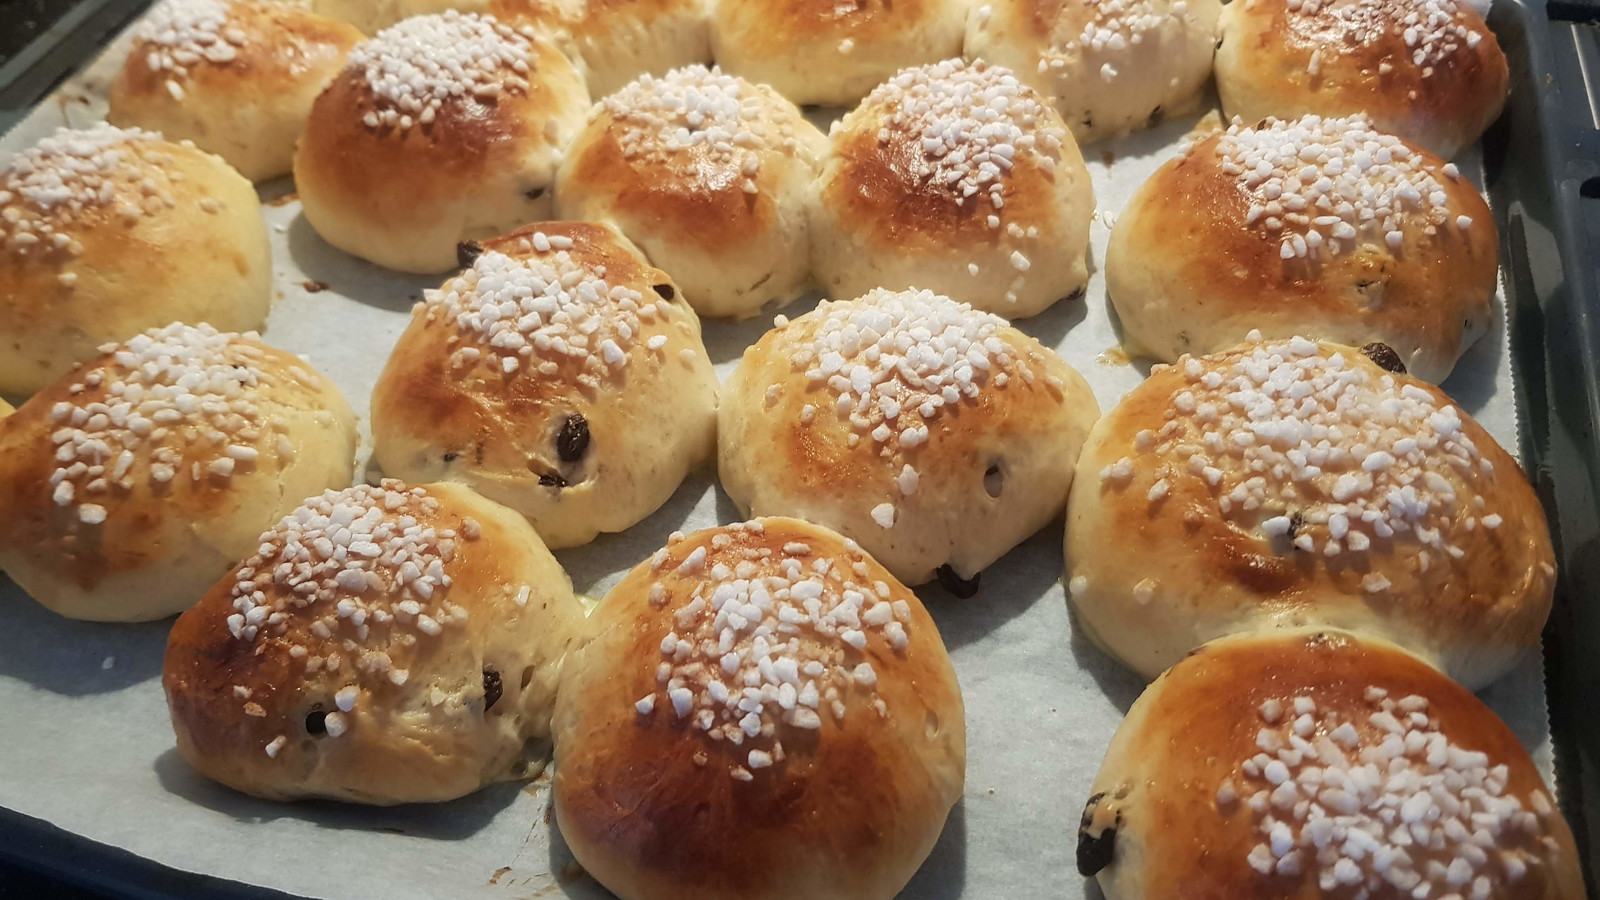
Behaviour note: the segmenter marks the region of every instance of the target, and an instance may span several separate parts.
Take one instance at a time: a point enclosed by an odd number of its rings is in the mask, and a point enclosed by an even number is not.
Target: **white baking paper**
[[[159,679],[167,623],[121,626],[66,621],[40,608],[0,576],[0,805],[165,864],[314,898],[608,897],[574,862],[550,822],[546,781],[498,786],[452,803],[385,809],[318,803],[282,804],[254,800],[195,776],[175,751]],[[979,595],[958,601],[934,586],[918,591],[938,622],[958,671],[966,703],[969,750],[967,789],[934,852],[903,896],[923,900],[1100,896],[1074,869],[1076,821],[1106,745],[1143,684],[1075,633],[1060,581],[1062,530],[1057,522],[985,571]],[[303,218],[286,182],[263,190],[273,242],[277,297],[265,340],[303,354],[339,384],[364,421],[373,382],[420,292],[441,280],[397,275],[344,255],[321,241]],[[1100,274],[1110,219],[1199,119],[1199,113],[1085,151],[1101,210],[1093,228],[1093,274],[1085,300],[1060,304],[1019,327],[1051,346],[1086,377],[1106,410],[1147,373],[1149,364],[1123,362]],[[733,521],[737,514],[708,467],[692,475],[663,508],[630,531],[557,554],[580,591],[596,598],[676,531]],[[1504,319],[1462,361],[1445,388],[1513,452],[1518,438]],[[0,142],[0,159],[65,123],[84,125],[102,116],[104,87],[121,56],[116,46]],[[1483,695],[1529,746],[1549,779],[1550,757],[1541,662],[1534,658]],[[706,322],[705,341],[722,378],[770,323],[770,314],[746,323]],[[814,297],[781,310],[792,318],[815,305]]]

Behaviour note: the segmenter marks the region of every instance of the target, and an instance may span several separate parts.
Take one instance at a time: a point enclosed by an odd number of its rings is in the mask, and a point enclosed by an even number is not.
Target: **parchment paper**
[[[194,775],[175,751],[159,678],[168,623],[124,626],[72,622],[46,612],[0,575],[0,805],[168,865],[318,898],[609,897],[573,863],[549,816],[547,783],[501,785],[451,803],[380,810],[326,803],[274,804],[237,794]],[[1143,684],[1076,634],[1060,583],[1062,530],[1057,521],[983,573],[981,593],[963,602],[933,586],[920,590],[953,656],[966,702],[969,756],[966,796],[953,812],[936,850],[902,896],[921,900],[1100,896],[1074,867],[1076,821],[1106,745]],[[265,340],[303,354],[338,384],[364,421],[374,380],[421,292],[443,278],[399,276],[347,256],[323,243],[301,215],[287,181],[266,185],[277,294]],[[1204,111],[1085,151],[1101,211],[1092,230],[1092,270],[1087,296],[1017,323],[1082,371],[1106,410],[1145,376],[1149,363],[1124,361],[1099,272],[1111,219],[1138,185],[1171,155]],[[708,466],[691,476],[666,506],[633,529],[557,555],[580,591],[596,598],[676,531],[732,521],[738,516]],[[1516,451],[1517,429],[1504,315],[1462,361],[1445,388],[1505,446]],[[0,160],[68,122],[80,126],[103,116],[105,84],[123,56],[120,41],[85,74],[69,82],[0,143]],[[1532,659],[1483,695],[1533,752],[1548,782],[1551,763],[1541,659]],[[769,327],[772,311],[746,323],[707,321],[704,337],[724,380],[744,349]],[[781,310],[793,318],[815,305],[814,296]],[[1464,172],[1482,171],[1473,157],[1459,161]]]

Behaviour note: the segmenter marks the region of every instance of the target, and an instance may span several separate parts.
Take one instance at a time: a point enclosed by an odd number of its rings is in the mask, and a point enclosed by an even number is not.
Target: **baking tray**
[[[1548,9],[1545,3],[1498,0],[1489,18],[1512,64],[1512,95],[1505,115],[1484,140],[1484,184],[1501,229],[1505,306],[1518,413],[1517,447],[1547,506],[1563,564],[1556,607],[1546,641],[1549,711],[1558,794],[1583,850],[1590,885],[1600,850],[1600,721],[1589,695],[1600,680],[1600,660],[1585,651],[1600,642],[1600,610],[1593,599],[1600,585],[1600,458],[1595,445],[1600,419],[1596,374],[1600,329],[1590,311],[1597,308],[1594,239],[1600,228],[1600,169],[1592,160],[1600,146],[1600,103],[1586,78],[1600,71],[1600,47],[1588,4],[1574,3]],[[273,890],[176,870],[10,810],[0,809],[0,887],[17,896],[100,896],[125,898],[232,897],[289,897]],[[15,98],[32,90],[35,103],[71,69],[62,62],[72,47],[87,56],[114,28],[106,17],[139,6],[138,0],[83,0],[105,13],[84,18],[82,29],[55,29],[36,66],[0,82],[0,115],[25,108]],[[939,865],[933,875],[952,879],[947,896],[1010,896]],[[1122,709],[1131,699],[1131,678],[1106,687]],[[1077,873],[1062,865],[1058,884],[1078,887]],[[1059,842],[1069,852],[1074,835],[1062,827]],[[1053,884],[1033,888],[1046,896],[1062,893]],[[152,828],[182,828],[184,823],[150,822]],[[0,0],[0,28],[5,26],[7,0]],[[1082,316],[1054,319],[1064,329]],[[1045,540],[1059,540],[1059,526],[1046,532]],[[306,865],[307,860],[283,859],[283,866]],[[1093,749],[1096,764],[1103,739]],[[204,832],[184,838],[206,840]]]

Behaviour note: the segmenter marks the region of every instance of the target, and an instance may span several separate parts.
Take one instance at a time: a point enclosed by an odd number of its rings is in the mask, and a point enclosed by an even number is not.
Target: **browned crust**
[[[109,400],[107,385],[87,386],[77,395],[70,391],[91,370],[112,364],[110,355],[102,355],[83,364],[30,399],[15,414],[0,421],[0,510],[0,543],[9,553],[34,560],[49,560],[52,573],[89,591],[113,574],[138,570],[166,558],[171,551],[163,537],[191,524],[229,519],[244,504],[240,494],[247,484],[275,481],[293,462],[272,451],[275,432],[263,421],[260,457],[253,462],[237,461],[231,478],[223,479],[204,473],[196,480],[185,470],[164,486],[151,483],[148,457],[141,454],[128,472],[132,490],[113,485],[105,495],[79,493],[76,501],[100,503],[116,511],[103,524],[88,526],[78,520],[76,505],[61,506],[54,503],[51,476],[58,466],[49,436],[58,428],[49,418],[54,404],[69,400],[79,405]],[[235,338],[231,346],[247,346],[258,356],[234,358],[272,374],[275,384],[255,391],[251,399],[262,409],[264,420],[279,409],[300,410],[328,409],[332,384],[315,374],[295,355],[248,338]],[[199,460],[202,469],[211,457],[195,453],[200,448],[175,434],[163,446],[179,447],[187,460]],[[316,381],[307,383],[289,374],[291,370],[303,371]]]
[[[1220,133],[1162,166],[1139,190],[1117,225],[1108,267],[1127,267],[1140,280],[1149,280],[1160,297],[1126,298],[1126,302],[1163,302],[1175,326],[1210,323],[1219,318],[1282,328],[1284,319],[1294,320],[1296,333],[1316,338],[1323,327],[1368,331],[1371,340],[1407,339],[1430,358],[1452,360],[1459,353],[1469,320],[1475,333],[1485,328],[1498,273],[1498,232],[1487,202],[1464,176],[1443,173],[1444,160],[1407,141],[1448,195],[1446,220],[1432,237],[1424,233],[1426,218],[1414,213],[1404,216],[1404,243],[1398,255],[1387,248],[1380,235],[1363,237],[1353,253],[1286,261],[1280,256],[1281,233],[1245,224],[1251,206],[1236,177],[1223,172],[1217,152]],[[1223,347],[1185,345],[1180,334],[1177,348],[1207,354]],[[1455,219],[1462,214],[1471,217],[1471,227],[1460,228]]]
[[[354,26],[287,4],[243,0],[230,5],[227,27],[242,30],[248,37],[242,46],[235,47],[237,57],[223,65],[202,61],[187,67],[187,74],[176,79],[171,72],[152,69],[145,60],[152,50],[164,49],[150,41],[134,40],[120,73],[112,86],[111,106],[119,107],[132,98],[170,99],[165,83],[174,79],[186,90],[209,96],[230,97],[242,105],[268,105],[275,95],[301,89],[307,77],[318,81],[342,67],[348,52],[365,38]]]
[[[1392,645],[1339,632],[1304,632],[1282,635],[1251,635],[1218,640],[1196,651],[1153,683],[1130,711],[1128,722],[1115,738],[1093,791],[1109,794],[1097,806],[1103,821],[1121,814],[1123,824],[1117,840],[1140,848],[1137,874],[1106,870],[1101,882],[1141,884],[1136,894],[1108,892],[1112,898],[1323,898],[1314,877],[1258,876],[1245,860],[1252,847],[1262,839],[1244,802],[1219,811],[1215,795],[1224,777],[1240,782],[1239,763],[1258,753],[1259,706],[1268,699],[1313,698],[1319,711],[1341,710],[1366,742],[1377,743],[1378,728],[1366,719],[1371,710],[1363,695],[1368,686],[1383,687],[1393,699],[1417,693],[1430,701],[1428,712],[1453,743],[1509,766],[1508,794],[1520,797],[1526,810],[1531,793],[1545,788],[1531,759],[1511,730],[1469,691]],[[1494,896],[1528,900],[1582,897],[1572,836],[1558,814],[1547,823],[1561,850],[1553,865],[1531,867],[1527,879]],[[1500,846],[1528,849],[1549,860],[1551,854],[1520,834]]]
[[[917,175],[923,155],[919,136],[906,129],[890,129],[887,140],[880,139],[878,130],[891,111],[866,105],[851,115],[859,125],[834,136],[830,160],[821,183],[822,203],[853,231],[861,232],[870,247],[910,254],[943,252],[952,244],[970,248],[983,247],[992,250],[1007,239],[1004,228],[990,228],[986,220],[990,214],[1002,214],[1003,222],[1046,230],[1058,215],[1052,206],[1057,197],[1056,173],[1046,169],[1032,153],[1020,153],[1001,184],[1002,209],[995,209],[986,190],[968,197]],[[1062,128],[1063,140],[1071,140]]]
[[[529,93],[503,91],[497,99],[480,99],[469,94],[442,106],[434,123],[404,129],[367,126],[362,119],[369,111],[383,111],[361,73],[350,65],[318,96],[297,153],[294,172],[302,193],[313,191],[346,210],[358,210],[361,221],[401,220],[433,216],[438,208],[455,205],[462,190],[484,173],[521,170],[527,149],[545,145],[544,121],[562,111],[568,99],[542,83],[540,71],[544,66],[570,66],[547,42],[537,40],[530,57]],[[528,184],[528,190],[548,189],[548,184]]]
[[[556,473],[564,467],[555,455],[554,434],[533,434],[529,424],[558,420],[574,409],[587,409],[595,403],[594,394],[576,379],[584,372],[582,359],[559,357],[557,373],[545,376],[524,368],[509,374],[500,369],[498,354],[484,352],[477,361],[457,369],[451,359],[456,348],[470,345],[456,325],[432,305],[420,305],[391,353],[374,389],[373,407],[377,415],[413,423],[426,423],[426,433],[455,436],[457,443],[440,448],[442,453],[459,455],[466,464],[479,471],[504,472],[528,469],[535,475]],[[575,222],[546,222],[527,225],[508,234],[482,242],[481,247],[522,259],[541,256],[522,240],[536,232],[573,238],[573,247],[567,251],[581,266],[604,267],[606,283],[636,289],[647,303],[660,297],[659,285],[682,305],[681,295],[667,274],[649,265],[607,225]],[[616,390],[628,390],[627,380],[651,381],[676,362],[676,355],[633,352],[628,368],[609,376],[620,380]],[[605,425],[591,421],[591,428]]]
[[[815,557],[846,559],[842,538],[796,519],[768,519],[760,537],[736,531],[726,551],[710,546],[715,529],[697,532],[672,545],[658,573],[642,562],[605,598],[591,622],[595,637],[573,664],[557,712],[558,761],[552,792],[563,835],[588,871],[621,896],[668,898],[768,898],[828,895],[843,898],[885,897],[897,892],[930,847],[959,791],[964,757],[963,713],[958,684],[933,621],[913,594],[870,558],[868,580],[882,580],[912,608],[908,649],[897,653],[874,631],[864,652],[848,651],[848,665],[869,661],[878,672],[877,695],[887,703],[888,719],[878,717],[865,690],[853,686],[844,696],[849,710],[842,722],[826,716],[818,732],[778,724],[786,758],[744,783],[729,776],[741,750],[711,739],[660,704],[651,716],[637,715],[633,701],[660,688],[654,677],[660,642],[702,578],[676,575],[675,568],[699,546],[707,550],[706,566],[738,563],[737,547],[782,549],[787,542],[805,541]],[[669,597],[658,611],[648,601],[649,587],[661,582]],[[696,752],[705,754],[706,765],[694,763]]]
[[[1412,138],[1445,156],[1476,139],[1498,115],[1508,91],[1508,65],[1495,35],[1469,3],[1458,2],[1461,24],[1482,37],[1477,48],[1461,47],[1425,69],[1412,63],[1412,51],[1398,32],[1388,31],[1363,47],[1329,30],[1326,12],[1314,17],[1289,10],[1287,0],[1253,0],[1225,6],[1220,31],[1224,41],[1238,44],[1219,56],[1219,81],[1225,102],[1235,92],[1253,109],[1282,115],[1311,110],[1328,116],[1367,112],[1380,129]],[[1346,52],[1322,52],[1315,76],[1308,69],[1313,54],[1320,46],[1333,50],[1342,46]],[[1231,70],[1226,60],[1239,60],[1239,68]],[[1379,69],[1385,62],[1392,68],[1386,73]]]
[[[720,0],[715,14],[719,17],[738,24],[736,33],[750,55],[784,51],[794,44],[850,38],[862,42],[893,38],[925,19],[931,4],[928,0]]]
[[[562,189],[574,195],[573,201],[591,204],[601,202],[626,220],[672,236],[674,241],[720,254],[770,230],[780,211],[770,189],[748,194],[743,188],[744,176],[731,164],[713,158],[711,150],[704,142],[671,154],[647,152],[628,158],[624,154],[617,137],[632,126],[622,124],[603,106],[597,107],[587,128],[574,143],[572,152],[578,155],[572,169],[563,172]],[[773,153],[762,151],[764,164],[775,161]],[[757,176],[758,185],[767,178],[765,171]]]

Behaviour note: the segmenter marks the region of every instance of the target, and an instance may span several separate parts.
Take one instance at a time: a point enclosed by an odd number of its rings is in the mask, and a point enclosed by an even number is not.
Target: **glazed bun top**
[[[986,243],[1007,224],[1016,232],[1047,221],[1051,182],[1062,159],[1077,160],[1076,145],[1060,118],[1037,92],[1021,83],[1009,69],[953,59],[926,66],[905,69],[877,87],[843,123],[834,148],[847,176],[839,189],[853,195],[853,205],[880,240],[913,252],[947,246],[951,239]],[[1016,268],[1025,270],[1027,259],[1021,259]]]
[[[1250,633],[1208,643],[1168,671],[1135,702],[1107,753],[1080,830],[1079,871],[1096,875],[1110,900],[1156,900],[1175,897],[1281,898],[1494,898],[1498,900],[1573,900],[1584,895],[1573,838],[1518,737],[1475,695],[1393,644],[1331,630]]]
[[[170,184],[174,146],[155,133],[137,128],[119,128],[102,122],[82,130],[63,129],[14,156],[0,178],[0,246],[19,257],[78,256],[84,247],[74,234],[119,219],[130,222],[175,206]]]
[[[250,77],[260,94],[269,95],[276,89],[295,90],[303,76],[331,62],[336,70],[347,48],[363,39],[361,33],[348,24],[307,13],[298,4],[260,0],[162,0],[136,28],[130,58],[144,64],[125,66],[124,73],[136,90],[147,91],[158,85],[175,100],[183,100],[189,78],[202,78],[208,68],[229,66]]]
[[[353,49],[345,77],[357,82],[367,96],[362,121],[367,127],[408,131],[416,126],[430,126],[444,114],[457,126],[465,126],[481,115],[480,104],[464,106],[453,101],[464,96],[491,102],[503,94],[529,94],[537,39],[528,28],[509,26],[490,17],[450,12],[404,20]]]
[[[1225,114],[1251,121],[1270,115],[1284,117],[1307,113],[1346,115],[1365,112],[1385,131],[1399,134],[1448,159],[1478,138],[1499,115],[1507,96],[1508,64],[1492,30],[1470,3],[1453,0],[1256,0],[1228,5],[1223,11],[1216,65],[1217,84]]]

